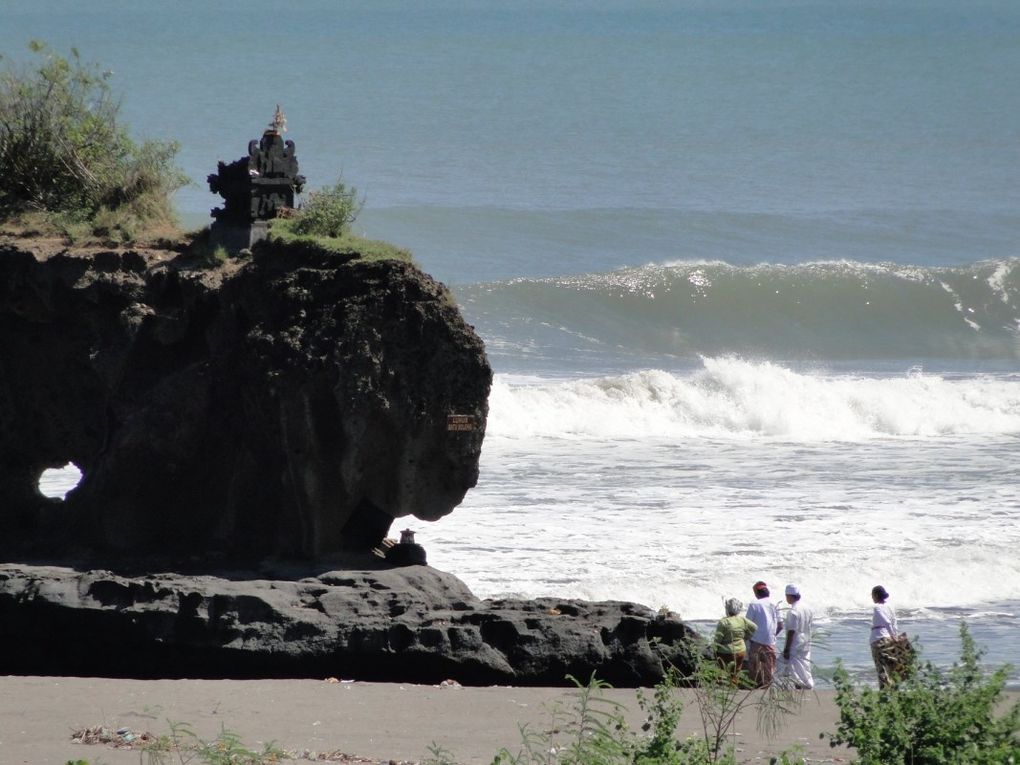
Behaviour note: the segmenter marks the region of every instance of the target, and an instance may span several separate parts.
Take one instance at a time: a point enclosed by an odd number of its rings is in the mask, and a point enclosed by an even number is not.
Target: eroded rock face
[[[310,559],[347,549],[366,550],[380,542],[394,518],[410,514],[432,521],[450,512],[476,482],[492,374],[480,339],[464,321],[445,287],[407,263],[366,262],[304,247],[274,243],[256,248],[254,257],[210,269],[136,252],[63,253],[44,258],[16,246],[0,246],[0,556],[59,556],[85,552],[97,560],[154,555],[256,560],[272,555]],[[43,498],[37,486],[41,471],[72,461],[84,472],[81,484],[62,501]],[[470,415],[473,430],[448,430],[451,414]]]
[[[186,576],[179,573],[150,573],[127,576],[103,570],[0,564],[0,674],[43,674],[154,678],[323,678],[328,677],[435,684],[450,678],[464,685],[569,685],[568,673],[584,683],[593,674],[619,687],[654,685],[669,665],[689,674],[703,641],[673,614],[659,614],[637,604],[553,599],[481,601],[457,578],[426,566],[373,570],[348,567],[316,573],[264,570]]]

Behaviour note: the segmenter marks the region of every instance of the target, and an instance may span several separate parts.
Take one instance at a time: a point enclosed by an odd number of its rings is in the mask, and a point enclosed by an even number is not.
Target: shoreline
[[[459,765],[488,765],[503,746],[514,752],[522,740],[518,725],[527,724],[537,730],[548,729],[551,707],[559,702],[565,710],[571,709],[572,689],[510,686],[470,687],[314,680],[139,680],[75,677],[3,676],[0,682],[0,760],[8,765],[24,765],[84,759],[93,764],[127,765],[139,762],[139,750],[73,743],[72,732],[100,725],[114,731],[121,727],[157,735],[169,733],[169,721],[187,724],[201,739],[213,739],[224,729],[238,735],[245,746],[255,750],[270,742],[287,751],[342,752],[352,757],[347,762],[421,762],[435,743],[451,754]],[[785,719],[771,741],[757,731],[754,710],[738,719],[735,741],[740,762],[767,763],[772,756],[799,745],[811,763],[846,762],[849,750],[832,748],[818,734],[834,731],[838,715],[832,690],[807,693],[798,712]],[[634,689],[606,689],[605,698],[624,704],[632,730],[639,730],[643,718]],[[685,709],[678,728],[678,737],[702,732],[692,692],[683,690]]]

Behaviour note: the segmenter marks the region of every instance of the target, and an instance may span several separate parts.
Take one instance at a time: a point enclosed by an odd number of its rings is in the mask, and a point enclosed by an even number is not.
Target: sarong
[[[751,677],[757,687],[766,687],[771,684],[775,673],[777,654],[774,646],[754,642],[750,640],[750,650],[748,658],[748,669]]]
[[[871,651],[878,677],[879,687],[883,688],[904,677],[908,674],[914,659],[914,649],[905,633],[894,638],[886,637],[871,643]]]
[[[798,648],[790,657],[786,662],[785,673],[792,681],[795,689],[804,690],[812,690],[814,687],[810,649],[804,651]]]

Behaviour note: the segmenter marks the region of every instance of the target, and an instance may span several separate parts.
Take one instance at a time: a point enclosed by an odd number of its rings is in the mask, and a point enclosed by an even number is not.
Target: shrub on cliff
[[[412,254],[407,250],[382,241],[364,239],[351,233],[351,224],[355,221],[363,206],[363,200],[358,198],[356,189],[339,178],[334,186],[311,192],[303,205],[286,217],[277,218],[271,222],[271,237],[284,241],[304,241],[338,254],[355,254],[362,260],[397,260],[413,262]]]
[[[130,228],[173,221],[170,196],[188,180],[173,164],[178,147],[171,142],[146,141],[137,145],[118,121],[120,103],[114,98],[108,81],[111,74],[83,61],[73,48],[69,59],[57,54],[40,42],[32,42],[29,49],[39,57],[33,64],[17,65],[10,61],[0,75],[0,221],[25,213],[40,212],[76,223],[87,223],[104,235],[125,234]]]
[[[350,227],[363,207],[363,200],[358,199],[356,189],[348,186],[340,177],[334,186],[310,193],[307,200],[293,218],[292,231],[297,234],[323,237],[338,238],[349,232]]]

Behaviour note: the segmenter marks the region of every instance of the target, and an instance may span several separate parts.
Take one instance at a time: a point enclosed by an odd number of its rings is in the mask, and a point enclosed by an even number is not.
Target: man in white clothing
[[[776,664],[776,636],[781,631],[783,623],[780,619],[776,606],[769,600],[770,592],[766,582],[758,581],[753,586],[753,592],[757,600],[749,604],[746,615],[748,619],[755,623],[757,628],[750,640],[749,661],[748,669],[752,679],[758,687],[765,687],[771,684],[774,676]]]
[[[791,606],[785,620],[786,638],[782,656],[787,661],[786,672],[793,679],[795,689],[804,690],[812,690],[814,685],[811,664],[811,645],[813,621],[813,615],[810,609],[800,603],[801,597],[800,590],[796,585],[790,584],[785,587],[786,602]]]

